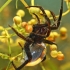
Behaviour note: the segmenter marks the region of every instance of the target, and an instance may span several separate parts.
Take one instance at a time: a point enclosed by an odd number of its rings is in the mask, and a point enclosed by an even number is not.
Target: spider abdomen
[[[46,56],[46,47],[44,43],[33,43],[33,44],[31,44],[29,47],[30,48],[30,52],[31,52],[32,58],[31,61],[29,63],[31,63],[38,60],[40,58],[40,63],[44,58]],[[25,56],[23,54],[25,60],[27,60],[29,58],[27,57],[26,53]],[[23,50],[24,51],[24,50]],[[24,53],[24,52],[23,52]],[[29,65],[28,66],[29,66]]]

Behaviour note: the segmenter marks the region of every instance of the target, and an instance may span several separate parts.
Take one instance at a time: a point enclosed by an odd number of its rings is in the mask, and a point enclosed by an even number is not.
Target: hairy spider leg
[[[16,70],[17,70],[17,68],[14,63],[13,61],[11,62],[13,66],[15,69]]]
[[[22,50],[23,52],[23,47],[19,41],[18,43]]]
[[[35,15],[38,21],[38,24],[40,24],[40,20],[38,16],[34,13],[32,14]]]
[[[51,12],[52,15],[54,20],[54,24],[51,26],[51,30],[59,29],[57,28],[59,27],[62,16],[63,10],[63,0],[61,2],[61,6],[59,16],[57,21],[53,12]]]
[[[18,36],[26,41],[30,42],[34,42],[33,41],[31,38],[27,38],[25,37],[20,33],[11,26],[9,25],[11,28],[17,35]]]
[[[12,60],[12,64],[16,70],[19,70],[27,64],[32,58],[32,57],[29,46],[32,42],[33,41],[29,38],[26,38],[21,34],[17,32],[14,28],[9,25],[16,34],[23,39],[27,41],[24,46],[24,48],[28,58],[22,65],[17,68],[16,67],[13,62]],[[20,46],[21,46],[21,45],[20,44]]]
[[[26,42],[24,46],[25,51],[27,55],[28,59],[24,61],[26,62],[22,63],[23,64],[18,67],[17,68],[12,60],[12,63],[13,67],[14,65],[15,70],[21,70],[27,63],[31,61],[32,57],[29,46],[31,43]]]
[[[28,58],[23,64],[16,69],[17,70],[19,70],[23,68],[27,63],[31,61],[32,57],[29,46],[31,43],[26,42],[24,46],[24,48]]]
[[[50,25],[51,21],[50,23],[50,20],[44,10],[41,6],[29,6],[25,8],[35,7],[39,8],[42,12],[49,25]]]
[[[43,42],[51,45],[53,44],[57,45],[57,44],[51,41],[44,39],[43,38]]]
[[[52,16],[54,21],[56,21],[56,17],[54,13],[53,12],[49,10]]]

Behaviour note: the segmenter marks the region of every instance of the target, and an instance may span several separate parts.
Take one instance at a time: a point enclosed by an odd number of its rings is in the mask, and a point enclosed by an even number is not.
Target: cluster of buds
[[[51,57],[56,58],[61,61],[62,60],[64,59],[64,55],[61,51],[57,51],[57,46],[55,45],[50,45],[51,54],[50,52]]]
[[[60,35],[56,32],[51,32],[50,35],[45,39],[48,39],[50,41],[55,42],[55,41],[59,36]]]
[[[65,27],[61,27],[58,34],[58,32],[51,32],[48,38],[45,38],[53,42],[55,42],[57,38],[61,38],[59,39],[63,40],[67,39],[67,29]]]
[[[23,10],[18,10],[16,14],[17,16],[16,15],[13,19],[14,23],[18,26],[21,25],[19,26],[25,29],[25,32],[30,33],[31,33],[33,29],[32,24],[36,23],[35,22],[35,20],[33,19],[27,22],[23,21],[25,22],[22,21],[22,17],[24,17],[25,13]]]
[[[67,29],[65,27],[61,27],[59,31],[60,31],[60,33],[56,32],[51,32],[48,38],[45,38],[53,42],[56,42],[56,39],[59,38],[61,39],[59,40],[63,40],[67,39]],[[50,55],[54,58],[57,58],[59,60],[63,60],[64,59],[64,55],[61,51],[57,51],[57,46],[55,45],[50,45],[50,49],[51,51]]]
[[[46,20],[44,19],[42,11],[38,8],[36,7],[31,7],[27,9],[30,11],[29,12],[35,20],[37,19],[35,15],[32,14],[34,13],[39,17],[40,21],[41,22]],[[50,17],[51,15],[50,11],[48,10],[44,10],[47,16]]]

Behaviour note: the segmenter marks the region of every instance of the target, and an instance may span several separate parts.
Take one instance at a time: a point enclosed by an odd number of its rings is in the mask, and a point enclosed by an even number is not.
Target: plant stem
[[[28,7],[28,4],[23,0],[19,0],[25,5],[23,6]]]
[[[41,62],[40,65],[42,69],[43,70],[45,70],[45,68]]]
[[[10,60],[6,69],[6,70],[10,70],[9,69],[10,66],[11,62]]]
[[[31,0],[31,6],[34,6],[34,0]]]
[[[18,7],[18,0],[16,0],[16,10]]]
[[[13,0],[9,0],[0,8],[0,12],[2,12],[2,10]]]

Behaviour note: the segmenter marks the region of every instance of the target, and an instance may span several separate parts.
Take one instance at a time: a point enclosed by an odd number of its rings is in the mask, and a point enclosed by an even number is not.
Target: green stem
[[[50,60],[48,62],[47,60],[48,67],[49,65],[50,70],[59,70],[56,64],[54,64],[54,62]]]
[[[41,62],[40,65],[42,69],[43,70],[45,70],[45,68]]]
[[[0,8],[0,12],[2,12],[2,10],[13,0],[9,0]]]
[[[25,5],[23,6],[28,7],[28,4],[23,0],[19,0]],[[27,7],[27,9],[28,9],[28,8]]]
[[[11,51],[10,42],[10,38],[8,38],[8,41],[9,53],[11,56]]]
[[[10,41],[10,36],[7,30],[5,28],[5,32],[7,36],[8,44],[9,49],[9,53],[11,56],[11,52]]]
[[[34,6],[34,0],[31,0],[31,6]]]
[[[10,66],[11,62],[10,60],[6,69],[6,70],[10,70],[9,69]]]
[[[16,10],[18,7],[18,0],[16,0]]]

